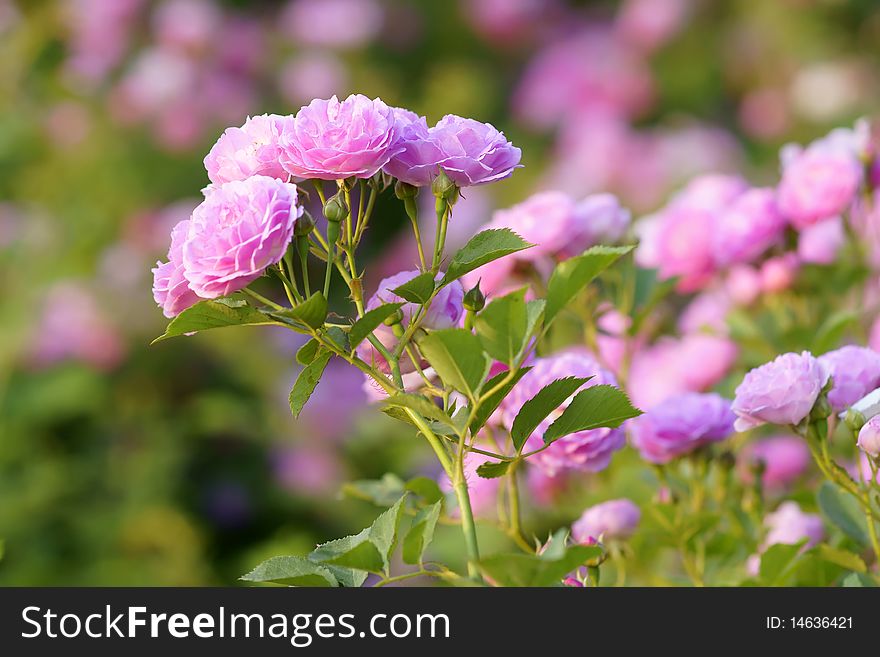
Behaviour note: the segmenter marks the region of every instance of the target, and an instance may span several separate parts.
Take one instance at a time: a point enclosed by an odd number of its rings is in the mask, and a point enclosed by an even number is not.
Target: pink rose
[[[184,275],[182,249],[190,224],[190,220],[182,220],[171,231],[171,244],[168,254],[169,262],[157,262],[157,267],[152,270],[154,276],[153,293],[155,301],[163,310],[163,314],[169,318],[174,317],[200,300],[196,293],[192,291]]]
[[[240,128],[227,128],[205,158],[204,163],[211,183],[218,184],[235,180],[242,180],[255,175],[263,175],[287,181],[289,175],[280,164],[281,150],[279,144],[279,138],[287,123],[291,122],[292,118],[275,115],[261,115],[249,118]]]

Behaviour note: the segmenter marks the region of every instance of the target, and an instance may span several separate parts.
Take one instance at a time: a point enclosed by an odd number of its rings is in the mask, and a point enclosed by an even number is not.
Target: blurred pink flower
[[[766,293],[777,293],[788,289],[794,282],[799,268],[797,255],[794,253],[787,253],[782,255],[773,257],[766,260],[761,267],[760,271],[762,292]]]
[[[693,298],[680,314],[677,325],[678,330],[682,333],[710,333],[721,336],[725,336],[729,333],[726,318],[732,307],[732,298],[726,291],[719,289],[712,289],[703,292]]]
[[[789,435],[779,435],[748,444],[740,455],[738,471],[741,478],[747,483],[752,483],[753,478],[752,467],[759,462],[763,463],[762,485],[771,490],[783,489],[797,480],[807,471],[812,460],[809,449],[803,438]]]
[[[290,0],[281,15],[280,24],[282,30],[292,42],[299,46],[313,46],[342,49],[352,49],[364,46],[377,36],[383,25],[383,9],[376,0]]]
[[[629,499],[622,498],[608,501],[589,507],[572,525],[572,538],[576,543],[589,545],[593,544],[598,540],[624,540],[630,537],[637,529],[641,516],[641,512],[638,506]]]
[[[323,448],[317,445],[304,444],[293,446],[282,446],[277,448],[272,455],[272,467],[276,479],[283,488],[295,493],[310,496],[326,496],[335,493],[345,478],[343,466],[334,450]]]
[[[281,93],[288,102],[297,106],[308,102],[314,98],[324,98],[345,92],[349,83],[348,71],[342,61],[333,53],[318,51],[308,51],[294,56],[284,64],[279,75],[279,88]]]
[[[621,38],[637,50],[647,53],[651,53],[672,39],[682,28],[689,17],[692,0],[625,0],[619,10],[616,22],[616,29]]]
[[[153,29],[156,42],[162,45],[187,50],[202,51],[212,44],[221,25],[222,13],[219,7],[210,0],[164,0],[155,10],[152,15]]]
[[[780,242],[786,223],[777,206],[775,190],[768,188],[754,188],[737,195],[730,205],[718,214],[714,227],[713,254],[716,263],[723,267],[735,263],[744,263],[753,261],[770,247]]]
[[[751,305],[759,296],[762,290],[762,278],[760,272],[755,268],[750,265],[744,264],[739,264],[730,268],[725,281],[725,287],[732,301],[738,305],[743,306]]]
[[[811,225],[803,229],[798,236],[797,254],[800,262],[825,265],[833,264],[845,242],[846,238],[844,230],[843,221],[840,217],[833,217]]]

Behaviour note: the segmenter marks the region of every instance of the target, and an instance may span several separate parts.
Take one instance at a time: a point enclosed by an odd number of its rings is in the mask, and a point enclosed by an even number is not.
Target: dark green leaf
[[[327,329],[326,334],[329,339],[336,345],[341,352],[346,352],[350,351],[348,333],[341,328],[336,326],[332,326]]]
[[[518,453],[541,422],[557,409],[583,385],[590,379],[573,376],[555,380],[543,388],[533,397],[524,403],[514,420],[511,430],[511,438]]]
[[[525,347],[527,337],[528,317],[525,300],[525,288],[496,299],[486,306],[476,319],[475,324],[476,331],[484,350],[496,360],[512,366]]]
[[[367,312],[359,319],[355,323],[352,327],[349,333],[349,340],[350,348],[354,349],[387,319],[393,315],[404,304],[400,303],[388,303]]]
[[[489,419],[501,403],[507,396],[513,388],[526,373],[531,370],[531,367],[523,367],[516,371],[512,378],[498,391],[485,399],[481,403],[470,426],[471,435],[476,435]],[[504,371],[493,377],[487,381],[484,387],[487,392],[492,389],[499,384],[508,376],[508,371]]]
[[[494,555],[481,560],[479,566],[485,576],[501,586],[528,587],[558,585],[568,573],[589,561],[600,557],[604,551],[598,546],[575,545],[567,548],[558,559],[546,559],[538,556],[519,553]]]
[[[277,556],[264,561],[240,579],[245,581],[258,582],[269,582],[291,586],[312,587],[334,587],[340,585],[336,578],[328,568],[304,558],[295,556]]]
[[[549,443],[559,438],[572,433],[603,427],[615,428],[620,426],[624,420],[639,416],[642,412],[633,406],[625,393],[611,385],[598,385],[586,389],[577,394],[557,420],[552,424],[544,435],[544,443]]]
[[[579,256],[568,259],[558,264],[551,276],[548,287],[545,311],[545,325],[549,325],[566,305],[595,278],[622,256],[632,251],[632,246],[613,247],[601,246],[594,246]]]
[[[485,230],[476,235],[461,249],[454,256],[441,283],[441,287],[489,262],[533,246],[524,240],[511,230],[505,228]]]
[[[320,347],[319,343],[315,339],[310,339],[296,352],[296,359],[298,363],[305,366],[311,363],[317,355]]]
[[[869,546],[870,544],[864,519],[856,501],[840,492],[831,482],[825,481],[821,485],[817,495],[817,502],[821,512],[828,520],[845,534],[862,545]]]
[[[294,418],[298,418],[301,412],[320,380],[324,370],[332,355],[331,353],[321,350],[311,363],[303,368],[296,380],[290,394],[289,399],[290,408]]]
[[[435,289],[435,280],[434,275],[430,272],[425,272],[420,274],[398,287],[392,290],[392,293],[408,301],[422,305],[427,304],[431,297]]]
[[[163,335],[153,340],[153,344],[160,341],[173,337],[195,332],[224,327],[244,325],[270,325],[279,323],[269,316],[255,309],[242,300],[221,299],[202,301],[183,311],[169,323]]]
[[[298,305],[294,308],[271,313],[271,316],[280,319],[285,322],[292,325],[302,327],[303,325],[312,329],[317,329],[323,326],[327,316],[328,304],[326,300],[321,292],[315,292],[306,300]]]
[[[436,524],[439,517],[442,505],[442,501],[438,501],[428,507],[423,508],[415,517],[403,541],[402,556],[405,563],[414,564],[421,564],[425,550],[432,540]]]
[[[434,420],[453,428],[455,428],[453,421],[443,410],[431,401],[420,395],[405,393],[398,393],[386,399],[383,404],[387,407],[394,407],[413,410],[423,416]]]
[[[444,383],[456,389],[472,400],[476,398],[480,386],[490,367],[490,361],[483,352],[479,339],[471,333],[463,329],[454,328],[430,332],[419,341],[418,345],[422,353],[437,373]]]
[[[481,478],[491,479],[501,477],[506,473],[510,466],[510,461],[502,461],[500,462],[485,462],[478,466],[476,472]]]

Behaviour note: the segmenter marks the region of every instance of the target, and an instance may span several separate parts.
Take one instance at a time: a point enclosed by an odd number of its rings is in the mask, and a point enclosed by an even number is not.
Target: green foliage
[[[477,317],[475,323],[476,331],[484,350],[494,359],[510,366],[514,365],[524,350],[528,339],[529,319],[525,299],[526,288],[524,288],[492,301]]]
[[[524,367],[518,369],[503,386],[500,387],[498,391],[485,397],[480,404],[470,425],[470,431],[472,435],[476,435],[478,431],[482,428],[501,403],[507,396],[513,388],[526,373],[531,370],[531,367]],[[487,392],[499,385],[509,376],[509,371],[504,371],[488,380],[484,386]]]
[[[832,482],[826,481],[821,484],[817,496],[817,500],[820,510],[827,520],[839,529],[846,535],[860,544],[866,546],[870,545],[864,518],[856,502],[850,496],[843,494]]]
[[[760,575],[761,582],[767,586],[782,586],[792,574],[796,563],[802,553],[804,540],[794,545],[784,544],[775,544],[769,547],[761,556]]]
[[[296,352],[296,361],[301,365],[306,366],[313,362],[316,356],[318,355],[320,347],[319,343],[314,339],[310,339]]]
[[[533,246],[524,240],[511,230],[504,228],[484,230],[473,237],[454,255],[440,284],[443,286],[488,263],[516,252],[529,248]]]
[[[426,549],[433,539],[434,532],[442,507],[442,501],[438,501],[433,504],[420,510],[415,517],[403,541],[402,556],[405,563],[414,564],[421,564]]]
[[[502,586],[514,586],[518,587],[558,585],[567,574],[589,561],[599,558],[603,552],[601,547],[576,545],[563,548],[551,555],[530,555],[521,553],[499,554],[484,558],[479,565],[483,575]]]
[[[532,398],[525,402],[514,420],[511,430],[511,440],[519,453],[528,438],[535,430],[541,422],[557,409],[583,385],[590,379],[572,376],[556,380],[544,387]]]
[[[633,246],[616,247],[594,246],[579,256],[565,260],[557,265],[552,274],[548,286],[544,320],[546,325],[551,324],[561,310],[582,290],[588,285],[600,274],[620,258],[632,250]]]
[[[624,421],[638,416],[642,413],[633,406],[624,392],[610,385],[598,385],[586,389],[577,394],[557,420],[553,422],[544,435],[544,443],[549,443],[568,434],[603,427],[615,428],[620,426]]]
[[[315,292],[307,299],[293,308],[269,313],[272,317],[277,318],[299,331],[308,333],[310,328],[316,330],[322,327],[327,316],[328,308],[328,302],[321,292]]]
[[[430,272],[424,272],[391,291],[395,294],[401,297],[407,301],[421,305],[427,305],[434,292],[436,285],[434,275]]]
[[[305,366],[298,376],[289,395],[289,401],[291,412],[295,418],[299,417],[305,405],[317,386],[324,371],[332,355],[329,351],[321,350],[309,364]]]
[[[463,394],[471,400],[476,399],[482,383],[488,372],[491,363],[483,352],[479,339],[468,330],[454,328],[434,331],[419,340],[418,345],[422,353],[443,381]]]
[[[511,461],[501,461],[499,462],[486,462],[477,467],[476,471],[479,477],[489,479],[496,478],[504,476],[507,472],[511,464]]]
[[[455,430],[455,425],[453,421],[444,411],[431,401],[420,395],[404,393],[398,393],[388,398],[384,403],[385,407],[389,407],[399,409],[409,409],[426,417],[441,423]],[[399,414],[391,414],[395,417],[401,418]],[[404,419],[411,422],[407,415]]]
[[[301,587],[332,587],[339,586],[339,582],[330,569],[320,564],[301,557],[291,556],[277,556],[264,561],[250,572],[241,577],[242,581],[265,583],[273,583]]]
[[[183,311],[169,323],[163,335],[153,340],[153,344],[169,338],[201,331],[232,326],[253,325],[273,325],[279,322],[248,305],[247,301],[234,299],[219,299],[202,301]]]
[[[355,322],[349,332],[349,340],[350,348],[353,350],[388,318],[390,317],[402,307],[403,303],[387,303],[367,312],[359,319]]]

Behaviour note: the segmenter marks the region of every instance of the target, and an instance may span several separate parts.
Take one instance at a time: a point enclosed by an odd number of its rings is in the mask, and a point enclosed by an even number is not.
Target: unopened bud
[[[431,186],[433,195],[439,199],[445,199],[451,206],[457,198],[458,188],[455,183],[451,180],[441,167],[438,174],[434,179]]]
[[[417,187],[402,181],[397,181],[394,187],[394,192],[396,197],[401,200],[414,198],[418,195],[419,189]]]
[[[846,412],[844,419],[845,424],[854,432],[858,432],[866,424],[867,420],[863,413],[853,408],[849,408]]]
[[[485,306],[486,298],[480,289],[480,281],[478,281],[476,285],[466,292],[463,298],[463,307],[468,311],[476,313],[480,312]]]
[[[304,211],[302,215],[297,219],[294,230],[294,235],[297,237],[306,237],[312,232],[315,226],[315,220],[308,211]]]
[[[826,395],[822,394],[817,400],[810,414],[810,419],[814,421],[825,420],[833,413],[833,409],[827,399]]]
[[[384,320],[384,324],[389,327],[400,324],[403,320],[403,315],[402,311],[398,308],[397,310]]]
[[[323,206],[323,213],[327,221],[337,223],[342,221],[349,215],[349,209],[344,197],[341,193],[337,194],[329,198]]]

